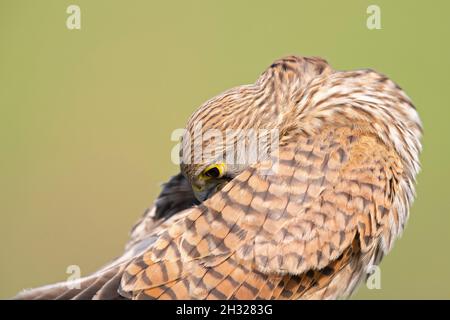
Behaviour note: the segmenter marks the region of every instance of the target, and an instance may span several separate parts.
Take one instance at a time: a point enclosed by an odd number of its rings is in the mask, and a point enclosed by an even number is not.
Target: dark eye
[[[225,173],[226,169],[226,165],[221,163],[217,164],[213,164],[207,167],[202,173],[203,178],[212,178],[217,179],[223,177]]]
[[[211,168],[204,173],[207,177],[215,178],[219,178],[221,175],[221,174],[220,170],[216,167],[213,167]]]

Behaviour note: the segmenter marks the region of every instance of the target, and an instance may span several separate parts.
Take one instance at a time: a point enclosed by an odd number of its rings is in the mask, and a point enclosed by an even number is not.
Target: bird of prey
[[[16,298],[23,299],[328,299],[347,298],[390,250],[404,228],[415,193],[416,176],[420,167],[419,159],[422,129],[418,114],[411,101],[399,86],[387,77],[373,70],[336,71],[322,58],[289,56],[277,60],[267,68],[253,84],[235,87],[205,102],[189,119],[182,139],[180,172],[167,182],[153,205],[131,231],[131,237],[122,255],[93,274],[70,283],[66,282],[21,292]],[[233,149],[212,136],[233,130],[240,132],[254,131],[257,138],[267,138],[267,132],[277,132],[276,149],[266,142],[256,149],[259,155],[263,150],[267,156],[243,161],[233,161]],[[196,144],[203,153],[195,155],[186,151],[194,139],[200,123],[201,133],[215,132]],[[242,139],[235,135],[230,146],[238,145]],[[246,135],[242,145],[249,147],[251,140]]]

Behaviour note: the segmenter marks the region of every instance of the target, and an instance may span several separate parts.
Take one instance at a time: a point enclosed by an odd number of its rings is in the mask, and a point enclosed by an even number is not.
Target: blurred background
[[[253,82],[273,60],[288,54],[324,56],[335,69],[373,68],[388,75],[405,89],[415,102],[424,124],[424,150],[416,200],[405,233],[381,264],[381,290],[369,290],[363,285],[354,298],[380,299],[403,298],[450,298],[450,204],[448,192],[450,177],[450,138],[448,94],[450,64],[449,60],[450,2],[446,1],[306,1],[274,1],[270,4],[259,1],[173,1],[154,3],[150,1],[74,0],[0,0],[0,298],[9,298],[21,289],[67,279],[66,269],[70,265],[79,265],[84,276],[121,253],[131,227],[159,192],[159,185],[179,169],[171,161],[170,153],[176,142],[171,141],[171,132],[177,128],[183,128],[189,115],[206,100],[230,87]],[[71,3],[81,7],[81,30],[67,30],[67,8]],[[376,3],[381,9],[381,30],[368,30],[366,7]]]

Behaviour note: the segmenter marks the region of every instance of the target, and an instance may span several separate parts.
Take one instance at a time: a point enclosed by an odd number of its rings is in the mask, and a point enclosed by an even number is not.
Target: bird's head
[[[279,140],[283,134],[283,130],[290,113],[294,107],[295,98],[312,78],[332,71],[324,59],[290,56],[275,61],[257,80],[254,84],[241,86],[228,90],[204,103],[189,119],[182,141],[180,153],[181,161],[181,171],[189,181],[198,200],[203,201],[209,198],[244,170],[254,163],[271,157],[272,152],[277,149]]]
[[[254,93],[233,89],[225,93],[229,98],[223,100],[223,95],[209,101],[196,112],[190,119],[182,139],[180,154],[181,160],[181,171],[188,180],[197,199],[202,202],[209,198],[245,169],[251,164],[247,156],[251,149],[256,152],[255,137],[248,136],[248,132],[253,131],[259,125],[255,123],[245,125],[242,121],[237,121],[243,114],[239,110],[252,108],[251,104],[245,105],[245,96],[249,96]],[[246,121],[251,121],[251,115],[244,115],[250,118]]]

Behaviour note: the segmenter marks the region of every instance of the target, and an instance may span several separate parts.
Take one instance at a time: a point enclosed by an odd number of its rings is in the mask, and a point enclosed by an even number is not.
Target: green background
[[[67,265],[79,265],[84,276],[121,252],[131,226],[158,193],[159,185],[178,169],[170,160],[170,153],[175,143],[169,138],[173,129],[184,127],[188,116],[205,100],[233,86],[252,82],[275,59],[288,54],[323,56],[336,69],[373,68],[388,75],[403,87],[416,104],[424,124],[424,150],[416,200],[405,233],[381,265],[381,290],[360,289],[354,298],[450,298],[450,217],[449,186],[450,176],[449,107],[448,102],[450,61],[449,30],[450,1],[275,1],[271,3],[259,1],[171,1],[154,3],[150,1],[62,0],[34,1],[0,0],[0,298],[10,297],[20,289],[65,279]],[[75,3],[81,7],[82,30],[68,30],[65,26],[67,5]],[[382,30],[367,30],[367,6],[374,3],[381,7]]]

